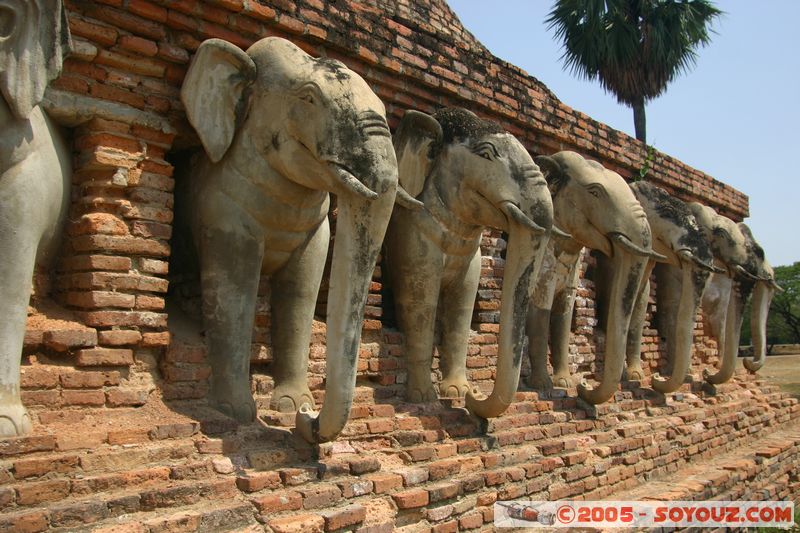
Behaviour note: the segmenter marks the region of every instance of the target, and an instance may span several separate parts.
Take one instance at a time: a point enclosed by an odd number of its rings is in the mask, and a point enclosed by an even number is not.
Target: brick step
[[[124,472],[134,469],[142,469],[148,467],[156,467],[168,461],[173,466],[183,465],[194,461],[198,454],[197,446],[192,439],[181,439],[167,442],[144,443],[133,445],[99,447],[95,450],[77,452],[69,451],[8,461],[0,463],[0,469],[10,473],[15,481],[23,481],[27,484],[36,483],[39,478],[52,478],[54,473],[64,480]],[[4,479],[0,486],[9,485],[13,481]]]
[[[216,477],[209,480],[155,480],[132,489],[128,488],[110,487],[102,492],[78,497],[73,496],[41,503],[38,507],[21,508],[6,511],[0,521],[0,530],[7,528],[13,531],[20,524],[32,521],[45,521],[50,528],[78,528],[104,520],[113,519],[127,520],[131,514],[158,511],[163,513],[167,509],[194,505],[205,507],[198,502],[206,502],[212,509],[216,502],[230,501],[239,495],[233,476],[227,477]]]
[[[112,519],[104,520],[86,527],[68,530],[80,533],[117,533],[121,531],[128,532],[156,532],[167,531],[171,533],[191,532],[196,533],[214,533],[218,532],[239,533],[255,533],[264,531],[263,527],[256,521],[252,505],[247,502],[231,501],[207,502],[174,509],[134,513]]]
[[[57,440],[16,440],[0,447],[7,475],[0,490],[0,510],[14,525],[44,517],[45,527],[74,529],[99,524],[110,527],[140,512],[142,520],[147,530],[178,527],[186,507],[223,500],[251,507],[251,516],[279,532],[299,526],[331,530],[344,523],[402,528],[420,521],[433,525],[464,520],[464,528],[491,521],[491,505],[495,499],[555,499],[586,493],[598,496],[631,489],[646,478],[657,479],[693,462],[704,461],[752,444],[774,428],[797,427],[800,407],[794,398],[775,414],[752,381],[748,389],[732,388],[722,403],[708,402],[691,393],[657,402],[643,399],[644,406],[591,416],[585,409],[570,405],[567,395],[521,392],[504,417],[488,422],[471,417],[466,410],[440,402],[419,405],[383,400],[355,405],[350,426],[360,428],[333,442],[311,447],[285,428],[267,427],[260,424],[239,425],[204,406],[181,405],[132,431],[141,437],[125,444],[102,443],[94,449],[59,450]],[[186,523],[206,520],[191,514]],[[619,403],[638,401],[623,397]],[[214,509],[201,505],[194,510]]]
[[[199,422],[192,420],[110,432],[105,443],[83,454],[70,450],[59,453],[34,454],[32,458],[11,463],[12,470],[23,470],[22,479],[46,474],[55,463],[60,473],[96,473],[91,469],[101,465],[111,472],[137,461],[141,464],[151,457],[156,464],[164,455],[156,445],[149,451],[144,447],[136,447],[134,451],[118,447],[142,442],[171,442],[167,447],[178,446],[179,450],[172,454],[173,458],[190,455],[189,444],[196,445],[201,453],[225,453],[234,454],[259,469],[289,466],[309,459],[311,451],[287,430],[249,426],[237,426],[235,422],[220,415]],[[486,428],[500,445],[520,444],[530,440],[538,441],[613,426],[615,431],[626,437],[670,424],[686,423],[728,413],[724,419],[732,420],[744,413],[751,416],[766,409],[759,401],[760,396],[702,408],[692,407],[699,398],[686,397],[663,407],[649,408],[647,422],[625,422],[635,414],[622,412],[612,415],[583,420],[584,410],[550,411],[556,400],[536,400],[537,393],[520,393],[518,402],[512,405],[504,417],[489,421]],[[453,409],[437,404],[420,406],[398,403],[354,406],[353,417],[342,437],[356,441],[378,437],[388,437],[384,448],[373,446],[373,450],[390,454],[407,453],[413,462],[440,458],[437,454],[425,451],[431,444],[476,433],[479,423],[462,409]],[[13,452],[14,440],[18,440],[17,451],[36,449],[37,439],[43,440],[46,436],[6,440],[6,452]],[[197,436],[202,428],[221,435],[201,438],[197,443],[178,443],[175,439]],[[788,406],[797,400],[787,398],[779,400],[781,406]],[[663,414],[672,411],[678,413],[674,419]],[[422,445],[422,450],[415,449],[413,445]],[[265,441],[274,445],[265,448]],[[441,428],[447,426],[447,435]]]
[[[626,457],[609,457],[614,449],[609,449],[607,454],[597,447],[588,451],[576,448],[579,443],[554,442],[556,453],[550,456],[541,455],[537,446],[521,446],[434,461],[422,467],[414,465],[390,468],[355,479],[349,478],[333,479],[303,487],[279,486],[279,476],[265,472],[258,483],[252,484],[251,500],[263,515],[291,517],[302,511],[313,511],[325,502],[332,505],[359,500],[358,496],[371,496],[389,495],[400,513],[418,511],[424,506],[433,507],[424,514],[440,519],[442,511],[439,506],[448,506],[448,502],[460,501],[472,504],[481,498],[485,506],[490,504],[490,497],[479,494],[497,487],[496,498],[509,499],[535,496],[542,499],[564,498],[585,490],[590,491],[600,489],[601,481],[618,491],[636,484],[636,476],[643,472],[637,466],[641,459],[625,462],[631,455],[649,451],[652,456],[673,446],[668,441],[658,442],[650,435],[650,439],[626,450]],[[683,460],[679,454],[663,459],[661,469],[676,468]],[[300,521],[304,514],[296,517]]]
[[[593,431],[599,432],[610,431],[625,437],[648,432],[658,428],[704,421],[721,417],[729,423],[741,418],[753,417],[767,410],[766,405],[753,398],[728,406],[724,404],[699,408],[692,405],[686,408],[639,411],[632,413],[616,413],[589,418],[581,418],[585,413],[579,409],[569,412],[536,412],[537,402],[518,402],[512,405],[503,417],[488,421],[485,430],[502,445],[553,438]],[[395,416],[386,419],[372,418],[357,425],[375,428],[386,423],[385,436],[389,438],[384,449],[372,447],[375,451],[389,452],[400,449],[413,452],[414,446],[428,447],[433,443],[442,442],[450,438],[479,434],[478,427],[481,423],[461,410],[448,410],[444,407],[426,406],[427,411],[413,412],[420,407],[395,404]],[[350,430],[347,435],[352,444],[361,442],[368,432]],[[786,406],[793,405],[797,400],[788,400]],[[374,440],[375,435],[370,433],[368,437]]]
[[[790,496],[798,498],[797,490],[800,486],[800,426],[796,425],[785,427],[758,441],[697,461],[678,463],[665,467],[663,471],[655,471],[646,475],[644,481],[631,488],[608,495],[605,499],[622,500],[700,500],[704,499],[737,500],[747,491],[752,497],[753,491],[761,491],[761,499],[785,499]],[[785,483],[774,484],[775,474]]]

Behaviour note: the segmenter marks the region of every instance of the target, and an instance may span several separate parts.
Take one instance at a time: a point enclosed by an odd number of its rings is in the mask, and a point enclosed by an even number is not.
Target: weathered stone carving
[[[608,400],[615,391],[621,379],[625,360],[625,346],[636,296],[641,289],[646,265],[650,258],[658,257],[651,248],[651,231],[644,212],[627,183],[617,174],[604,168],[597,162],[585,159],[577,153],[565,151],[548,156],[534,158],[545,174],[553,200],[555,224],[569,233],[572,237],[551,240],[529,310],[527,329],[532,369],[529,384],[535,388],[569,387],[571,380],[568,364],[570,334],[581,252],[584,246],[600,251],[610,260],[609,279],[596,279],[596,289],[606,294],[604,314],[606,318],[604,371],[601,381],[595,388],[582,381],[578,386],[578,392],[585,401],[595,404]],[[547,354],[549,340],[554,373],[552,381],[547,372]]]
[[[729,380],[734,373],[744,309],[749,297],[753,295],[753,310],[751,327],[756,359],[745,363],[747,369],[754,373],[762,366],[765,358],[765,345],[766,323],[769,306],[774,292],[779,289],[774,280],[774,272],[765,257],[763,250],[755,241],[749,228],[743,223],[737,223],[717,213],[711,208],[694,202],[689,205],[704,235],[710,242],[716,265],[724,269],[725,273],[716,273],[711,276],[702,299],[702,309],[708,321],[711,335],[716,339],[721,362],[717,373],[704,372],[704,378],[711,384],[721,384]]]
[[[653,249],[666,257],[666,262],[660,263],[650,260],[644,276],[645,284],[637,299],[628,335],[626,376],[633,381],[645,378],[641,365],[641,341],[650,289],[650,273],[655,270],[657,288],[656,292],[657,326],[660,336],[666,341],[667,361],[667,376],[653,375],[652,387],[659,392],[666,393],[675,391],[683,384],[691,363],[696,311],[711,273],[723,271],[713,266],[711,247],[701,231],[688,205],[660,188],[646,182],[637,182],[630,186],[645,211],[653,235]]]
[[[763,249],[755,240],[749,227],[744,223],[739,223],[738,226],[744,235],[750,264],[755,266],[755,286],[753,290],[751,301],[751,312],[750,327],[753,350],[753,358],[743,358],[743,365],[751,373],[757,372],[764,364],[766,360],[766,336],[768,315],[772,299],[775,293],[784,291],[776,282],[773,268],[766,259]]]
[[[387,232],[386,263],[393,289],[400,328],[406,333],[407,399],[413,402],[430,401],[438,396],[431,380],[431,363],[437,314],[440,319],[441,335],[440,351],[444,375],[438,391],[445,397],[466,397],[466,407],[483,418],[498,416],[507,408],[516,393],[522,354],[525,312],[552,226],[552,205],[545,181],[527,151],[517,139],[492,122],[484,121],[465,109],[452,108],[439,111],[432,116],[413,111],[406,112],[395,135],[394,142],[398,157],[402,190],[398,189],[398,202]],[[508,231],[509,236],[502,293],[500,333],[496,381],[491,395],[485,398],[468,384],[465,367],[469,330],[480,273],[480,238],[485,226]]]
[[[216,39],[203,42],[192,62],[181,91],[188,118],[197,131],[207,154],[191,171],[191,224],[200,261],[203,315],[212,375],[210,400],[218,409],[243,422],[253,421],[256,413],[249,383],[250,344],[260,272],[271,275],[272,343],[276,386],[270,407],[284,411],[297,410],[297,430],[309,443],[335,439],[347,421],[354,391],[363,313],[371,277],[395,199],[397,165],[383,105],[362,78],[338,61],[313,58],[285,39],[265,38],[252,45],[246,53],[228,42]],[[312,319],[329,243],[329,191],[338,194],[338,217],[328,299],[327,380],[325,402],[318,415],[312,410],[313,400],[307,384],[307,360]]]
[[[55,124],[49,119],[40,106],[47,84],[60,75],[63,58],[70,50],[70,38],[65,13],[60,0],[3,0],[0,4],[0,102],[0,437],[22,435],[31,429],[30,419],[20,400],[20,362],[34,265],[47,265],[57,247],[68,205],[71,168],[70,153]]]

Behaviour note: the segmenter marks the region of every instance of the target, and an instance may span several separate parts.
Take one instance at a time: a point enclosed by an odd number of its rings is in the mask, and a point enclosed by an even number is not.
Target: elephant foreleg
[[[554,385],[550,378],[547,366],[548,344],[549,326],[551,313],[551,309],[543,309],[531,304],[528,314],[526,326],[526,332],[528,339],[528,349],[531,365],[531,373],[527,381],[530,387],[541,390],[550,390]]]
[[[633,310],[627,338],[626,349],[626,374],[628,380],[633,380],[640,381],[644,379],[644,372],[641,360],[641,353],[642,333],[645,320],[650,291],[650,286],[649,275],[652,265],[645,273],[644,283],[638,295]]]
[[[252,422],[256,417],[256,408],[250,389],[250,358],[256,299],[263,255],[263,239],[235,225],[231,224],[212,228],[204,228],[199,239],[199,249],[201,268],[202,302],[208,356],[212,369],[211,389],[209,395],[210,402],[217,409],[241,422]]]
[[[415,403],[432,401],[438,398],[431,377],[432,355],[434,340],[436,307],[434,303],[407,304],[397,300],[398,314],[398,321],[402,330],[405,334],[405,357],[407,373],[406,398],[409,402]]]
[[[441,323],[441,333],[440,358],[442,365],[443,378],[439,387],[440,396],[451,398],[463,398],[469,388],[466,372],[466,360],[472,314],[480,276],[480,251],[476,251],[466,270],[465,274],[444,287],[441,303],[440,319]]]
[[[29,299],[36,255],[37,237],[29,234],[23,225],[12,224],[7,218],[7,213],[0,213],[0,294],[0,437],[12,437],[27,434],[31,428],[30,418],[20,399],[20,365]]]
[[[556,293],[550,323],[550,338],[551,358],[553,369],[553,386],[563,388],[569,388],[571,383],[571,377],[568,364],[569,358],[569,349],[573,310],[576,290],[576,286],[572,285]]]
[[[295,412],[306,402],[313,407],[314,401],[307,384],[308,355],[312,322],[324,268],[330,233],[327,219],[324,219],[305,243],[294,252],[287,263],[271,278],[272,344],[274,357],[273,374],[276,385],[271,397],[270,408],[284,412]]]
[[[437,400],[438,396],[431,380],[431,369],[437,304],[441,280],[434,268],[427,269],[419,265],[417,271],[412,263],[406,268],[400,268],[395,272],[399,275],[393,277],[398,323],[405,336],[405,360],[407,372],[406,400],[415,403]]]
[[[568,364],[569,358],[569,350],[573,311],[578,284],[579,274],[579,255],[572,259],[571,255],[559,256],[565,260],[560,262],[565,270],[563,288],[557,289],[554,294],[550,324],[550,347],[553,370],[553,386],[563,388],[569,388],[572,382]]]

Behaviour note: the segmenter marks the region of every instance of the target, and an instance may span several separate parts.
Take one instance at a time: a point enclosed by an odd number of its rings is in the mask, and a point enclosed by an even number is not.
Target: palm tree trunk
[[[646,144],[646,121],[644,99],[642,97],[632,105],[634,116],[634,123],[636,139],[641,141]]]

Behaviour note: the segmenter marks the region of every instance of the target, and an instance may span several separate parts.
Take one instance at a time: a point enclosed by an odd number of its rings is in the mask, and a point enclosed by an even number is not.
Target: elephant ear
[[[229,42],[219,39],[208,39],[201,44],[191,63],[181,89],[181,99],[185,107],[188,120],[196,130],[207,154],[213,162],[218,162],[228,150],[238,127],[246,115],[249,91],[256,77],[256,66],[248,54]]]
[[[61,0],[0,0],[0,91],[15,116],[20,119],[26,119],[33,109],[42,99],[48,83],[60,75],[64,58],[69,52],[71,47],[70,36],[66,15]]]
[[[393,141],[398,163],[399,185],[413,198],[422,192],[426,180],[431,171],[433,163],[440,148],[443,135],[441,126],[437,120],[428,114],[413,110],[408,110],[404,115],[393,137]]]

